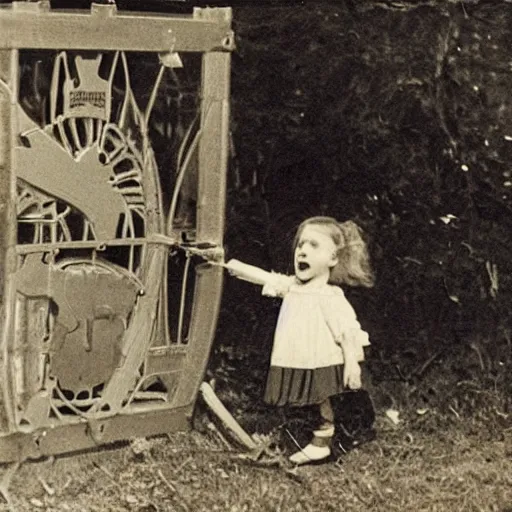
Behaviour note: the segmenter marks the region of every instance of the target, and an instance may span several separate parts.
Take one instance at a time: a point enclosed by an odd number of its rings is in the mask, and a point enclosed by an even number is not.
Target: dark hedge
[[[512,58],[510,51],[512,12],[509,0],[434,1],[360,0],[285,2],[279,0],[186,2],[118,0],[119,9],[190,10],[193,5],[233,5],[237,49],[233,56],[232,91],[232,144],[226,242],[227,255],[277,271],[290,271],[290,244],[297,224],[307,216],[321,214],[356,220],[367,232],[378,281],[374,289],[347,291],[373,341],[370,358],[378,362],[408,359],[412,351],[415,367],[421,369],[438,354],[450,353],[472,360],[484,374],[511,375],[511,294],[512,168],[509,163],[512,150],[512,114],[509,92],[512,88]],[[217,352],[248,356],[255,349],[264,360],[269,355],[278,302],[260,297],[256,287],[227,278],[216,344]],[[52,7],[89,7],[89,0],[52,0]],[[412,374],[399,371],[399,377],[406,382]]]
[[[512,87],[512,58],[510,51],[512,11],[506,2],[430,3],[345,2],[277,8],[238,7],[233,10],[238,46],[233,58],[232,107],[233,156],[231,161],[227,245],[229,256],[279,271],[289,271],[291,237],[298,222],[309,215],[328,214],[343,220],[353,218],[367,231],[377,278],[376,288],[348,292],[373,341],[372,358],[383,359],[390,354],[402,355],[412,350],[426,359],[435,352],[473,350],[479,353],[481,369],[491,372],[510,363],[512,184],[512,112],[509,98]],[[243,352],[248,344],[268,353],[278,304],[260,297],[251,286],[228,279],[218,340]]]

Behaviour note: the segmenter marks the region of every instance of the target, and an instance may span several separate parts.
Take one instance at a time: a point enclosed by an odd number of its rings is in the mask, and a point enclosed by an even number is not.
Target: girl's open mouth
[[[310,266],[308,263],[304,262],[298,262],[297,266],[298,270],[303,271],[307,270]]]

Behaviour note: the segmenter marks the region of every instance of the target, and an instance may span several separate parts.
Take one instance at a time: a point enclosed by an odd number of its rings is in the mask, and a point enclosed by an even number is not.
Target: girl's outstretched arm
[[[289,276],[273,272],[269,272],[254,266],[243,263],[235,259],[231,259],[227,263],[223,263],[222,266],[227,269],[230,274],[240,279],[262,286],[262,295],[266,296],[283,298],[288,292],[291,286],[295,280],[295,276]]]
[[[239,279],[263,286],[271,280],[271,273],[255,266],[249,265],[235,259],[232,259],[223,265],[228,271],[232,275]]]

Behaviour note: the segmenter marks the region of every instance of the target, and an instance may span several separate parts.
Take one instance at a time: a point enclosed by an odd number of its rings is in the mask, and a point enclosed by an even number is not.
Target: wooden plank
[[[199,167],[197,217],[197,242],[222,247],[224,233],[226,181],[229,144],[228,140],[229,126],[230,53],[212,52],[203,55],[201,139],[199,145]],[[196,277],[187,356],[185,371],[174,399],[174,405],[185,405],[195,400],[208,359],[216,328],[222,292],[223,271],[221,267],[206,264],[196,266]]]
[[[0,7],[0,49],[12,48],[86,50],[108,51],[112,50],[162,52],[172,51],[195,52],[206,52],[216,50],[232,51],[231,22],[230,9],[208,9],[205,11],[217,11],[202,15],[203,10],[199,9],[194,15],[169,15],[126,12],[120,13],[112,6],[96,5],[91,13],[84,11],[53,11],[46,7],[44,2],[34,3],[14,2],[10,7]]]
[[[5,430],[13,426],[15,412],[14,381],[15,377],[12,372],[11,364],[12,352],[12,341],[14,337],[14,326],[15,290],[14,275],[16,268],[17,258],[14,251],[17,237],[16,206],[16,190],[13,169],[14,123],[14,112],[16,107],[12,100],[16,96],[18,89],[18,54],[17,50],[0,51],[0,206],[0,301],[2,305],[0,317],[0,378],[2,410],[0,414],[0,429]]]
[[[31,433],[16,433],[0,438],[0,463],[39,458],[43,456],[59,454],[88,449],[135,437],[145,437],[190,429],[190,419],[192,412],[190,408],[178,408],[180,409],[155,410],[129,415],[119,415],[108,419],[90,423],[84,421],[74,424],[58,425],[53,428],[41,429]]]

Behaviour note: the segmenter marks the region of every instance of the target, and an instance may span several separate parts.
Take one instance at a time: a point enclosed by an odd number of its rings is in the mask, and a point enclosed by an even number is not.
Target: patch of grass
[[[293,473],[277,467],[262,467],[240,459],[236,450],[227,450],[214,432],[200,433],[196,431],[149,439],[144,443],[134,443],[119,448],[24,464],[14,476],[11,486],[12,504],[16,511],[110,511],[227,512],[376,511],[437,511],[456,512],[486,511],[505,512],[512,508],[512,459],[506,445],[511,428],[489,428],[489,422],[430,411],[394,425],[384,416],[379,414],[376,424],[377,439],[341,456],[339,461],[318,466],[303,466]],[[1,504],[0,511],[8,510],[7,504]],[[55,493],[49,494],[42,482]]]

